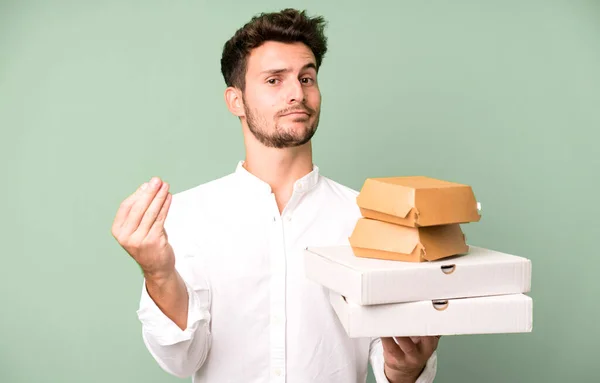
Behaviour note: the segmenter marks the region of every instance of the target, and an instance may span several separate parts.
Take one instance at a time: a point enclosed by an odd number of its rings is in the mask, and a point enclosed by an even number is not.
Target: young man
[[[302,250],[307,246],[345,244],[360,214],[355,201],[357,192],[322,176],[312,161],[311,141],[319,121],[321,101],[317,74],[327,48],[322,17],[310,18],[294,9],[255,17],[225,44],[221,63],[226,85],[225,100],[229,109],[241,122],[247,156],[231,174],[172,196],[168,184],[156,177],[143,185],[120,205],[113,224],[112,234],[142,268],[145,277],[138,314],[143,328],[143,339],[149,351],[164,370],[179,377],[193,376],[193,382],[243,382],[338,383],[365,382],[370,360],[377,382],[432,382],[435,375],[438,337],[366,339],[349,339],[329,304],[327,290],[304,277]]]

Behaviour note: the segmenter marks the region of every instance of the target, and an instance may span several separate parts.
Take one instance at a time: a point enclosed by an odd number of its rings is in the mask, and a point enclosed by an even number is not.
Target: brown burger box
[[[403,177],[368,178],[365,182],[356,200],[363,217],[410,227],[417,227],[474,222],[478,222],[481,217],[479,213],[478,204],[470,186],[423,176],[407,176]]]
[[[423,176],[406,176],[402,177],[368,178],[365,182],[356,200],[363,217],[358,220],[349,241],[357,257],[413,262],[425,262],[468,253],[468,247],[460,224],[480,221],[480,207],[470,186]]]
[[[456,255],[466,254],[469,248],[465,241],[465,237],[459,224],[453,224],[423,227],[409,227],[361,217],[357,222],[349,241],[356,256],[360,257],[413,262],[420,262],[431,261]]]

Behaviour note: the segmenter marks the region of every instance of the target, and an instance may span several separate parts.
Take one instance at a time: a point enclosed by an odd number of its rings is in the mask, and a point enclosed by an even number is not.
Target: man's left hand
[[[427,337],[389,337],[381,338],[383,348],[384,364],[384,371],[387,378],[391,383],[414,383],[418,378],[422,372],[427,362],[437,348],[440,336],[429,336]]]

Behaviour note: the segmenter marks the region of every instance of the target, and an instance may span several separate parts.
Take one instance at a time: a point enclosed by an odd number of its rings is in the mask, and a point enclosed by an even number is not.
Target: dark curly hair
[[[306,11],[300,11],[293,9],[285,9],[275,13],[262,13],[254,17],[241,28],[237,30],[233,37],[225,43],[221,60],[221,71],[227,86],[235,86],[243,91],[245,87],[245,77],[247,66],[247,59],[252,49],[256,48],[268,41],[274,41],[286,43],[302,42],[309,47],[315,56],[317,69],[318,71],[327,50],[327,39],[324,33],[326,23],[323,17],[319,16],[310,18],[306,15]]]

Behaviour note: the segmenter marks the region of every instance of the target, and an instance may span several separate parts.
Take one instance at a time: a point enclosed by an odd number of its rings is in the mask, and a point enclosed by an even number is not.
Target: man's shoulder
[[[321,175],[320,185],[321,183],[321,191],[323,198],[320,202],[321,208],[325,213],[332,224],[338,226],[343,234],[343,238],[347,238],[350,234],[355,226],[356,222],[361,216],[361,212],[357,203],[356,199],[360,191],[355,190],[349,186],[342,183]]]
[[[360,192],[350,187],[332,179],[326,176],[321,175],[321,179],[323,183],[333,194],[341,199],[346,200],[350,200],[354,203],[359,193]]]
[[[197,199],[199,197],[204,197],[214,195],[220,195],[229,188],[232,187],[235,182],[234,172],[220,177],[204,182],[192,187],[173,194],[173,199],[181,201],[189,201]]]
[[[329,208],[333,209],[339,212],[344,212],[349,214],[354,220],[354,217],[360,215],[360,212],[356,201],[359,191],[332,179],[321,175],[321,183],[326,192],[328,204]]]
[[[204,182],[190,188],[174,193],[173,193],[168,220],[172,222],[177,221],[187,222],[191,218],[200,213],[209,213],[219,206],[223,206],[219,202],[227,199],[227,194],[236,189],[234,172],[209,181]]]

